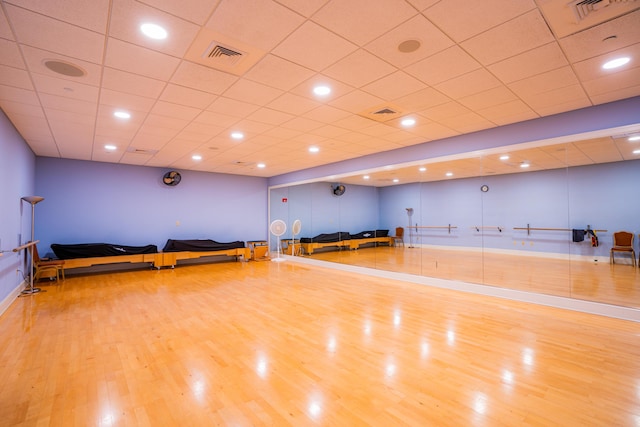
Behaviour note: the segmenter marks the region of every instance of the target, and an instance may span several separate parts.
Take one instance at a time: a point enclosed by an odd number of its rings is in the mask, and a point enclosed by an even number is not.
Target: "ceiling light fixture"
[[[193,160],[198,161],[202,160],[202,156],[198,154],[194,154],[192,157]]]
[[[530,164],[526,162],[524,162],[520,164],[521,169],[522,168],[526,168],[530,167]]]
[[[415,125],[416,121],[414,118],[405,118],[401,121],[401,125],[407,127],[409,127]]]
[[[257,166],[259,168],[264,168],[267,166],[263,163],[258,163]]]
[[[121,119],[129,119],[131,116],[131,114],[125,111],[119,110],[114,112],[114,116]]]
[[[499,157],[499,159],[505,161],[505,160],[509,160],[510,156],[508,155],[503,155]]]
[[[232,132],[231,135],[232,138],[238,140],[242,139],[244,138],[244,134],[240,132]]]
[[[424,172],[428,169],[425,167],[420,167],[419,170],[420,172]]]
[[[145,23],[140,26],[140,30],[141,30],[143,34],[150,38],[157,40],[161,40],[166,39],[168,34],[166,30],[162,27],[158,25],[150,23]]]
[[[323,85],[320,85],[313,88],[314,95],[315,94],[319,96],[325,96],[331,93],[331,88],[327,86]]]
[[[639,141],[640,139],[640,135],[635,135],[637,136],[632,136],[628,138],[628,141],[632,142],[637,141]]]
[[[369,180],[370,178],[370,176],[368,175],[364,175],[363,178],[365,180]]]
[[[310,147],[309,147],[308,151],[312,153],[316,153],[320,151],[318,147],[314,146]]]
[[[116,146],[111,144],[108,144],[104,146],[105,150],[110,151],[114,151],[118,148]]]
[[[614,69],[622,66],[630,62],[630,58],[628,57],[621,57],[608,61],[602,65],[602,68],[607,70],[612,69]]]
[[[640,154],[640,149],[636,150],[635,150],[631,153],[636,154]]]
[[[394,184],[395,183],[398,183],[400,181],[398,180],[400,179],[397,178],[393,179]]]
[[[452,172],[448,172],[447,171],[446,176],[449,177],[453,176],[453,173]]]

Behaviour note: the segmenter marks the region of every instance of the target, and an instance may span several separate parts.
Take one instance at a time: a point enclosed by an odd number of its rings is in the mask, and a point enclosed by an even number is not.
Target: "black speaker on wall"
[[[168,186],[175,186],[179,184],[181,180],[181,176],[179,172],[175,171],[171,171],[166,173],[165,173],[163,177],[163,183]]]
[[[333,195],[338,196],[340,196],[344,194],[346,190],[346,187],[342,184],[333,184],[332,187],[332,191]]]

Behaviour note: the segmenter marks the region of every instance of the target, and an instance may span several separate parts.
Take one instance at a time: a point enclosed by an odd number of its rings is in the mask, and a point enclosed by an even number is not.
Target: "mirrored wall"
[[[285,251],[293,241],[296,245],[289,252],[319,260],[565,297],[629,307],[640,307],[640,268],[634,267],[630,254],[615,253],[615,264],[609,264],[614,232],[623,230],[633,233],[637,263],[640,235],[640,201],[634,188],[640,180],[640,142],[631,142],[626,138],[608,137],[540,146],[507,147],[500,150],[450,159],[436,159],[345,176],[337,180],[326,180],[270,189],[270,220],[282,219],[289,227],[281,237],[281,245]],[[300,219],[300,232],[294,236],[290,224]],[[278,247],[278,240],[271,235],[271,248]]]

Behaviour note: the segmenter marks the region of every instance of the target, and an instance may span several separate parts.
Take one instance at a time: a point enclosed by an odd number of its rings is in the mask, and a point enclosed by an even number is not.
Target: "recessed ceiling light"
[[[369,180],[370,178],[370,176],[368,175],[364,175],[363,178],[365,180]]]
[[[263,163],[258,163],[257,166],[259,168],[264,168],[267,166]]]
[[[116,146],[111,144],[108,144],[104,146],[105,150],[110,151],[114,151],[118,148]]]
[[[522,168],[526,168],[530,167],[530,164],[526,162],[524,162],[520,164],[521,169]]]
[[[409,127],[415,125],[416,121],[414,118],[406,118],[401,121],[401,125],[407,127]]]
[[[424,172],[428,169],[425,167],[420,167],[419,170],[420,172]]]
[[[632,142],[640,140],[640,135],[636,135],[638,136],[632,136],[628,138],[628,141]]]
[[[453,176],[453,173],[452,172],[448,172],[447,171],[446,176],[449,177]]]
[[[612,69],[620,67],[630,62],[630,58],[628,57],[621,57],[609,61],[604,64],[603,64],[602,68],[605,69]]]
[[[399,181],[399,179],[398,178],[394,178],[393,181],[394,183],[398,183]]]
[[[635,151],[634,149],[633,154],[640,154],[640,149],[636,150]]]
[[[503,155],[499,157],[499,159],[505,161],[503,160],[507,160],[511,157],[508,155]]]
[[[331,88],[327,86],[323,85],[321,85],[313,88],[314,95],[315,94],[319,96],[325,96],[331,93]]]
[[[319,148],[314,146],[308,148],[309,152],[314,153],[315,153],[319,152]]]
[[[119,110],[114,112],[114,116],[118,118],[125,119],[129,119],[131,116],[131,114],[125,111]]]
[[[244,134],[240,132],[232,132],[231,135],[232,138],[237,140],[242,139],[244,138]]]
[[[197,154],[193,155],[192,154],[192,159],[196,161],[198,161],[202,160],[202,156]]]
[[[140,26],[140,29],[147,37],[158,40],[167,39],[167,31],[162,27],[158,25],[150,23],[145,23]]]

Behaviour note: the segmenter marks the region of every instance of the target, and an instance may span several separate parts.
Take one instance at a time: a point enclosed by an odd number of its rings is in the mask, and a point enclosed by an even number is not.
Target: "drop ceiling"
[[[576,19],[566,0],[488,0],[476,3],[463,0],[310,0],[302,1],[284,0],[97,0],[82,2],[67,0],[2,0],[0,12],[0,106],[38,156],[270,177],[294,171],[627,98],[640,95],[640,1],[598,1],[585,18]],[[573,144],[565,152],[592,163],[632,159],[628,143],[614,135]],[[517,155],[538,160],[541,169],[559,162],[550,146]],[[169,34],[165,40],[150,40],[138,30],[146,21],[163,26]],[[484,170],[503,173],[520,165],[485,159]],[[602,70],[604,61],[626,55],[632,60],[620,69]],[[311,91],[317,83],[331,86],[331,93],[323,98]],[[407,129],[399,122],[410,115],[417,123]],[[127,121],[113,116],[119,109],[132,114]],[[231,132],[243,132],[242,140],[231,139]],[[382,185],[391,175],[372,177]],[[320,148],[318,153],[309,153],[311,145]],[[476,164],[465,169],[478,171]]]

